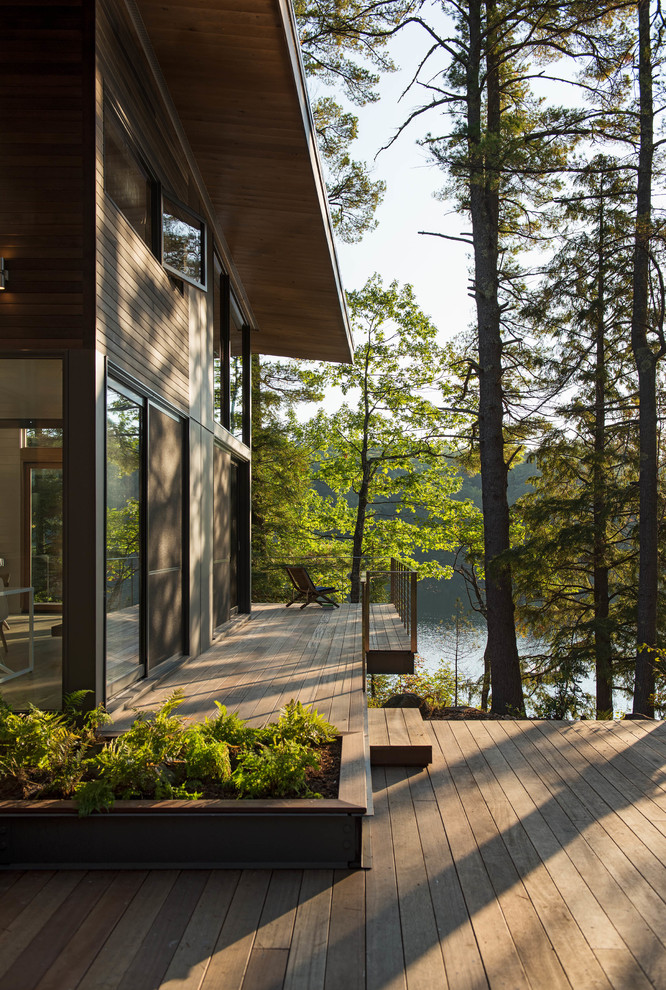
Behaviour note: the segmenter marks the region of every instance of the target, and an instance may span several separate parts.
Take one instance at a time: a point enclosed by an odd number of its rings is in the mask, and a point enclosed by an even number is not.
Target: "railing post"
[[[417,573],[412,571],[411,578],[411,650],[414,654],[417,650]]]
[[[362,634],[363,648],[364,654],[369,648],[369,574],[366,572],[366,578],[361,582],[362,594]]]
[[[367,690],[367,653],[369,649],[369,572],[366,572],[365,578],[361,582],[362,625],[362,672],[363,688],[364,694]]]

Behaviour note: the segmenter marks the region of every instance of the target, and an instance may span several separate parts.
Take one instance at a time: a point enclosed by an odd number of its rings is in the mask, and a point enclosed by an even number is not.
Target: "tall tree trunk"
[[[369,388],[371,345],[370,335],[368,337],[368,344],[365,351],[364,364],[364,373],[362,391],[362,400],[364,412],[363,427],[363,435],[361,453],[361,469],[362,475],[360,488],[358,494],[358,504],[353,539],[350,598],[350,602],[357,604],[360,600],[360,576],[363,546],[363,542],[369,497],[370,484],[373,476],[372,466],[369,462],[369,453],[370,409]]]
[[[640,457],[639,480],[639,566],[637,628],[637,648],[633,708],[633,713],[654,717],[655,676],[653,651],[656,641],[657,596],[658,588],[658,510],[656,358],[648,339],[649,272],[651,228],[651,194],[654,146],[653,131],[653,92],[650,23],[650,0],[638,0],[639,49],[639,93],[640,141],[637,192],[636,224],[633,263],[633,298],[631,342],[638,375],[639,391],[639,439]]]
[[[358,603],[360,599],[360,576],[364,531],[367,512],[368,498],[370,478],[364,465],[362,481],[358,495],[358,503],[353,540],[350,598],[351,603]]]
[[[596,715],[598,719],[612,717],[613,706],[612,695],[612,667],[611,646],[608,623],[609,613],[609,574],[606,538],[606,492],[604,463],[606,442],[606,371],[605,310],[605,269],[606,259],[604,201],[604,194],[602,184],[599,211],[598,266],[598,292],[596,322],[596,341],[593,486],[593,519],[594,541],[593,556],[594,578],[594,638],[596,685]]]
[[[475,292],[478,327],[479,379],[479,428],[488,638],[486,652],[491,671],[493,713],[524,712],[524,705],[515,630],[511,572],[508,564],[500,559],[510,547],[507,471],[504,455],[501,320],[498,269],[499,195],[499,150],[501,117],[499,61],[492,30],[495,13],[495,0],[486,0],[487,19],[485,45],[487,128],[484,142],[482,122],[483,102],[480,81],[482,77],[482,0],[470,0],[470,47],[467,82],[468,133],[470,174],[470,204],[474,250]]]

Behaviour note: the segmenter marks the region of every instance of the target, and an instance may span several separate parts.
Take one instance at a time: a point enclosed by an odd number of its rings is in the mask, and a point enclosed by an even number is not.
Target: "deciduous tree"
[[[335,413],[320,412],[304,431],[317,462],[316,474],[329,492],[320,505],[320,527],[334,538],[351,544],[351,601],[359,601],[361,561],[365,558],[398,556],[424,573],[446,576],[448,570],[435,562],[424,562],[422,555],[431,551],[454,548],[460,540],[460,526],[476,511],[471,503],[455,502],[448,497],[459,488],[461,480],[448,462],[450,451],[443,436],[450,427],[437,405],[446,373],[446,354],[436,341],[436,328],[417,306],[411,286],[384,285],[376,275],[361,290],[348,294],[349,306],[356,342],[353,365],[330,366],[320,373],[325,387],[339,389],[343,400]]]

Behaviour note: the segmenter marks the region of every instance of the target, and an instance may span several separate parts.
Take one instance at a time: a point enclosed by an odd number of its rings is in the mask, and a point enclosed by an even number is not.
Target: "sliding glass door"
[[[107,393],[106,544],[106,692],[109,699],[162,661],[184,653],[185,609],[183,591],[183,494],[184,426],[182,420],[149,400],[114,383],[109,385]]]
[[[111,696],[145,673],[143,566],[143,519],[142,506],[145,487],[144,468],[144,412],[142,402],[113,387],[108,387],[107,394],[106,534],[106,678],[107,698]]]

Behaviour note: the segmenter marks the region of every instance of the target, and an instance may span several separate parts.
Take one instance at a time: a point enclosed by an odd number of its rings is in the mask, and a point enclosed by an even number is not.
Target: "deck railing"
[[[407,566],[392,558],[391,563],[391,599],[401,617],[405,628],[410,638],[412,652],[416,652],[417,648],[417,572],[410,570]]]
[[[417,646],[417,573],[392,557],[389,571],[367,571],[362,578],[362,634],[364,655],[370,648],[370,608],[373,580],[380,579],[385,587],[388,582],[389,602],[393,604],[401,619],[409,640],[411,652],[416,653]]]
[[[338,590],[339,600],[349,596],[353,558],[349,555],[321,555],[313,554],[312,556],[302,555],[273,561],[260,567],[253,567],[253,587],[252,598],[253,602],[279,601],[289,597],[291,591],[285,570],[286,565],[305,566],[316,584],[335,586]],[[369,570],[388,575],[390,571],[390,558],[386,556],[376,556],[362,555],[360,562],[361,574]],[[384,595],[389,594],[388,588]]]

